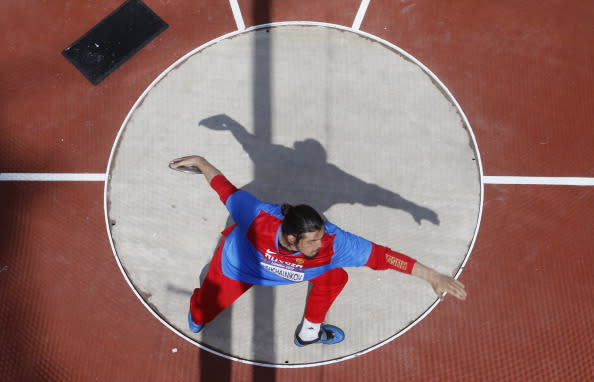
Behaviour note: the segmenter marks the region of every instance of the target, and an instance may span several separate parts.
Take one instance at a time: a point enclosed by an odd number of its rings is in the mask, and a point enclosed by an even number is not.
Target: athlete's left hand
[[[452,294],[455,297],[461,300],[466,300],[467,294],[464,284],[457,280],[449,276],[442,274],[437,273],[430,282],[436,294],[442,299],[444,298],[446,293]]]
[[[449,293],[461,300],[465,300],[467,296],[464,284],[445,274],[442,274],[416,261],[412,270],[411,274],[429,282],[436,294],[440,296],[440,299],[444,299],[445,293]]]

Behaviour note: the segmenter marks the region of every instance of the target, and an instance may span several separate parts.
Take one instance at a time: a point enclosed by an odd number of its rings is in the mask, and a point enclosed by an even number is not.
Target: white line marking
[[[245,25],[241,12],[238,2],[238,0],[230,0],[230,4],[232,11],[238,30],[242,31],[246,29]]]
[[[359,8],[352,26],[352,29],[359,30],[362,22],[367,10],[370,0],[362,0]]]
[[[594,178],[578,177],[531,177],[509,176],[483,176],[484,184],[530,185],[556,185],[579,186],[594,186]],[[104,182],[107,178],[106,174],[100,173],[0,173],[0,181],[99,181]]]
[[[522,185],[558,185],[581,186],[594,186],[594,178],[576,177],[531,177],[509,176],[484,176],[483,180],[485,184],[499,184]]]
[[[0,173],[0,181],[104,181],[108,178],[105,173]]]

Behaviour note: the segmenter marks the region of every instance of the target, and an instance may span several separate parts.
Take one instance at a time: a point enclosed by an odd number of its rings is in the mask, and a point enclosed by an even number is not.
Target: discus
[[[170,169],[190,174],[202,174],[202,173],[198,167],[194,166],[186,166],[172,167],[172,165],[186,158],[179,158],[174,160],[169,163],[169,167]]]

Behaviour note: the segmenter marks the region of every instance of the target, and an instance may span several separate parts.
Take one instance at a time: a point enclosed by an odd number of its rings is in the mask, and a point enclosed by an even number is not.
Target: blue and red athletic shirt
[[[272,286],[296,283],[312,279],[333,268],[368,266],[373,269],[380,270],[391,268],[401,272],[410,274],[416,261],[407,256],[343,230],[329,222],[324,222],[324,234],[322,240],[322,246],[314,258],[308,258],[299,252],[288,252],[279,247],[279,239],[283,217],[280,206],[259,201],[255,196],[243,190],[239,190],[222,175],[217,175],[211,181],[211,186],[218,194],[236,224],[223,232],[226,237],[223,245],[221,265],[224,274],[229,278],[252,284]]]

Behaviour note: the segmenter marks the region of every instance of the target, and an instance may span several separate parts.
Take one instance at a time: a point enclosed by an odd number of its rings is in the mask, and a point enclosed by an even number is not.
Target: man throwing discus
[[[228,210],[235,223],[226,229],[211,261],[207,275],[199,288],[195,289],[190,301],[188,320],[190,331],[198,332],[253,285],[275,286],[307,281],[312,284],[306,302],[304,317],[296,332],[294,341],[297,346],[304,346],[316,343],[333,344],[343,341],[345,334],[340,328],[325,323],[325,317],[332,304],[347,283],[348,275],[342,268],[366,266],[375,270],[391,269],[418,277],[430,283],[435,292],[442,297],[446,292],[464,301],[467,295],[463,283],[421,264],[412,258],[348,232],[323,219],[315,209],[307,205],[277,205],[264,202],[248,192],[237,188],[217,169],[202,156],[190,156],[174,160],[170,164],[171,168],[195,166],[200,170]]]

